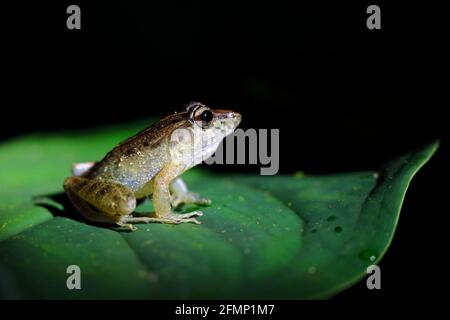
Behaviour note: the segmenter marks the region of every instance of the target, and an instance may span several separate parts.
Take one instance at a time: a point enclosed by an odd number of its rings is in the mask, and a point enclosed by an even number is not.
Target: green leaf
[[[141,123],[125,127],[113,127],[81,134],[67,133],[28,136],[12,140],[0,146],[0,296],[4,298],[208,298],[320,298],[329,297],[350,286],[365,276],[367,266],[379,262],[392,240],[407,187],[413,176],[437,149],[438,142],[388,163],[380,172],[361,172],[322,176],[310,176],[302,174],[267,177],[259,176],[214,174],[205,169],[193,169],[184,175],[191,189],[213,199],[213,205],[203,208],[202,225],[178,225],[144,224],[135,232],[119,232],[102,226],[85,223],[62,192],[62,181],[69,175],[72,162],[98,160],[118,142],[145,126]],[[68,265],[78,265],[81,269],[81,290],[67,290]],[[151,203],[145,202],[138,208],[139,212],[151,210]]]

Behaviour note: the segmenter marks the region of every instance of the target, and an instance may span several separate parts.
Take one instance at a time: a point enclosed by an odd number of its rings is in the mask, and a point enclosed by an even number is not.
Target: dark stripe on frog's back
[[[105,155],[103,159],[95,164],[95,166],[87,173],[86,177],[92,176],[96,176],[97,170],[103,167],[106,163],[113,162],[120,158],[122,156],[131,156],[139,151],[145,153],[146,149],[149,151],[155,148],[164,141],[164,137],[168,137],[169,133],[176,129],[184,126],[188,124],[188,112],[180,112],[168,116],[162,119],[120,143]]]

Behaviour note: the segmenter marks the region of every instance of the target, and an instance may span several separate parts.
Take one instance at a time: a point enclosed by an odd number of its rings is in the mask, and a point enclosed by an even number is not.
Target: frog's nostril
[[[241,119],[241,115],[239,113],[235,112],[230,112],[229,117],[233,119]]]
[[[239,113],[235,112],[231,112],[230,114],[230,118],[234,120],[237,124],[240,123],[241,119],[241,115]]]

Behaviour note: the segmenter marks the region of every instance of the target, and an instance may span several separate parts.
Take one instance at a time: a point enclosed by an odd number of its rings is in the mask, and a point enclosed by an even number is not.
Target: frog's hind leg
[[[76,209],[88,220],[93,222],[110,223],[116,223],[116,221],[98,210],[79,197],[76,193],[70,190],[66,190],[66,193],[69,198]]]
[[[201,197],[199,194],[195,193],[189,191],[186,185],[182,179],[179,177],[173,180],[170,185],[171,197],[171,203],[173,207],[177,207],[181,204],[190,204],[207,205],[211,205],[211,200],[206,198]]]
[[[111,181],[98,179],[91,179],[80,177],[68,177],[64,183],[64,188],[67,194],[74,205],[87,220],[94,222],[115,223],[119,222],[122,216],[128,215],[132,213],[136,206],[136,199],[132,191],[127,187]]]

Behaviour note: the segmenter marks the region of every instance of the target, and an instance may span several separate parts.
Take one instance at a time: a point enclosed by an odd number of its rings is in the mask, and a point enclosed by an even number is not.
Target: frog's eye
[[[201,127],[203,129],[207,129],[211,125],[213,118],[214,120],[214,115],[212,111],[207,107],[203,105],[202,104],[199,108],[194,111],[194,114],[193,119],[197,125]]]
[[[200,119],[205,122],[208,123],[213,120],[213,115],[211,111],[210,110],[207,110],[203,111],[200,115]]]

